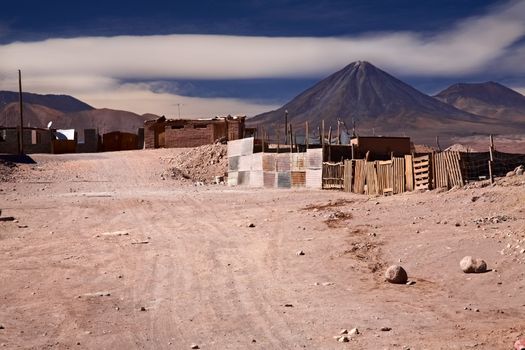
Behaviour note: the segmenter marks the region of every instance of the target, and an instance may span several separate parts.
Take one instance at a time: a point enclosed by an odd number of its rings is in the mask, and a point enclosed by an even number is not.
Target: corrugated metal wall
[[[233,186],[240,185],[244,185],[252,187],[279,188],[306,187],[320,189],[322,184],[322,149],[312,149],[305,153],[253,153],[253,146],[254,142],[253,138],[247,138],[228,142],[228,185]]]

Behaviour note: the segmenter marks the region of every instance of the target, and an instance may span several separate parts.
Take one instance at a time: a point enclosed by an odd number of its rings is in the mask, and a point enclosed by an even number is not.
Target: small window
[[[207,125],[205,124],[194,124],[194,128],[196,129],[200,129],[207,128]]]
[[[170,127],[172,128],[170,129],[182,129],[185,127],[181,125],[174,125]]]
[[[0,130],[0,142],[6,142],[7,135],[7,131],[4,129],[5,130]]]

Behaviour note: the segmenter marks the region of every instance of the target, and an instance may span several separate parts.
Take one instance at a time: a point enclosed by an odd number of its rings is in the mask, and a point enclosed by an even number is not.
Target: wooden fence
[[[344,171],[345,165],[341,162],[337,163],[327,162],[323,162],[322,169],[322,189],[344,189]]]
[[[419,156],[407,155],[403,157],[394,157],[390,160],[385,161],[347,160],[342,163],[323,163],[323,188],[337,188],[349,192],[372,195],[389,195],[402,193],[407,191],[424,190],[435,188],[450,188],[454,186],[462,186],[465,182],[463,161],[460,152],[454,152],[450,151],[423,155]]]

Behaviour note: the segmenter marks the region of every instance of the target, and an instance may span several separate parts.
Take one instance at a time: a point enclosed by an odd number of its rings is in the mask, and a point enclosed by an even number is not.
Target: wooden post
[[[332,158],[331,157],[331,148],[332,132],[332,128],[330,125],[328,135],[328,161],[330,162]]]
[[[18,153],[23,155],[24,151],[24,132],[23,111],[23,104],[22,89],[21,70],[18,70],[19,82],[19,97],[20,117],[19,138],[19,142]]]
[[[490,144],[489,145],[489,149],[490,159],[488,163],[489,167],[489,173],[490,181],[491,185],[494,181],[493,174],[493,164],[494,160],[493,156],[494,146],[493,140],[493,136],[492,133],[489,137]]]
[[[280,143],[280,128],[277,128],[277,153],[279,153]]]
[[[308,150],[309,142],[309,134],[308,121],[306,121],[305,124],[305,142],[306,150]]]
[[[285,145],[287,144],[288,132],[288,110],[285,110],[285,129],[284,131],[285,135],[284,133],[285,139]]]
[[[436,144],[438,148],[439,152],[441,152],[441,149],[439,141],[439,136],[436,136]]]
[[[289,136],[291,149],[290,150],[292,153],[293,149],[293,136],[292,125],[290,122],[289,127]]]
[[[325,131],[325,127],[324,118],[321,122],[321,145],[324,149],[324,143]]]
[[[337,145],[340,145],[340,122],[338,119],[337,124]]]
[[[262,136],[261,140],[262,146],[262,151],[264,154],[265,150],[265,130],[263,126],[262,129]]]

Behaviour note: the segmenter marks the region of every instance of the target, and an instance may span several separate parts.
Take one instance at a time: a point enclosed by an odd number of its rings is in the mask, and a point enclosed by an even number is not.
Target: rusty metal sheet
[[[285,153],[281,154],[277,154],[276,157],[276,171],[280,172],[284,172],[292,170],[291,169],[291,160],[290,153]]]
[[[238,185],[242,186],[242,185],[246,186],[250,184],[250,171],[239,171],[238,174]]]
[[[291,173],[289,172],[278,172],[277,179],[277,187],[280,188],[290,188],[291,186]]]
[[[305,187],[306,185],[306,171],[292,171],[291,174],[291,186],[294,187]]]
[[[263,169],[265,171],[275,171],[276,169],[276,156],[275,154],[267,153],[263,153],[262,159]]]
[[[274,172],[268,172],[264,171],[263,174],[263,179],[264,187],[267,188],[275,188],[277,184],[276,181],[276,173]]]
[[[228,160],[228,171],[231,172],[235,172],[239,170],[239,156],[235,156],[237,157],[229,157]]]
[[[305,171],[306,169],[306,153],[292,153],[291,156],[291,170],[294,171]]]

